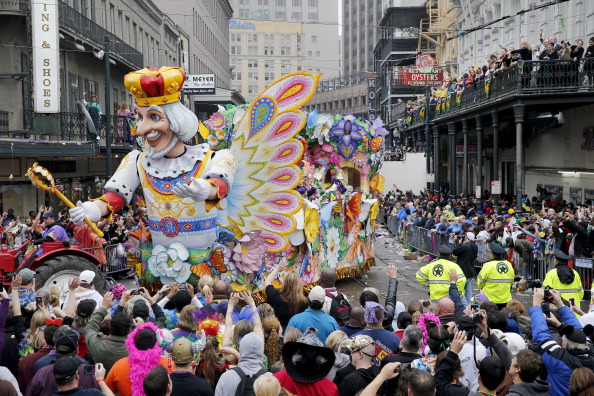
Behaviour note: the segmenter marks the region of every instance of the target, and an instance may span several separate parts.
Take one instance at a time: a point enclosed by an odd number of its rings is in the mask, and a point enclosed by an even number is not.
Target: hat
[[[190,362],[194,359],[194,355],[192,354],[192,350],[191,346],[192,342],[188,338],[182,337],[174,341],[171,347],[171,352],[172,360],[177,364],[184,365]]]
[[[477,211],[476,214],[479,215],[483,215],[483,212],[481,211]]]
[[[46,218],[55,218],[55,214],[51,212],[47,212],[41,217],[45,219]]]
[[[22,281],[23,283],[27,283],[31,282],[33,278],[36,273],[30,269],[29,268],[25,268],[18,272],[18,274],[22,276]]]
[[[95,277],[95,272],[90,270],[85,270],[80,273],[79,277],[82,284],[91,284],[93,281]]]
[[[325,300],[326,294],[324,289],[320,286],[316,286],[311,289],[311,290],[308,296],[309,300],[313,302],[314,301],[322,302],[322,304]]]
[[[476,238],[473,232],[468,232],[467,231],[466,236],[470,241],[474,241]]]
[[[574,342],[578,344],[587,344],[587,338],[586,334],[582,330],[575,328],[571,325],[562,325],[559,331],[560,335],[564,336],[570,341]]]
[[[151,105],[162,105],[179,101],[181,97],[180,91],[186,79],[186,75],[180,67],[162,67],[159,69],[154,68],[150,69],[146,68],[126,74],[124,78],[124,84],[131,94],[135,96],[135,102],[137,106],[147,107]]]
[[[65,356],[56,360],[53,367],[53,374],[56,380],[63,381],[68,381],[73,378],[78,369],[80,362],[78,357]]]
[[[554,253],[554,257],[558,260],[562,262],[567,262],[570,258],[569,256],[564,253],[560,250],[555,250]]]
[[[380,307],[382,311],[383,312],[385,312],[385,308],[380,304],[372,301],[367,301],[365,304],[365,314],[364,319],[366,323],[377,323],[383,321],[383,313],[380,319],[377,319],[376,315],[375,310],[376,307]]]
[[[76,351],[78,346],[79,338],[79,333],[74,330],[66,330],[58,338],[55,343],[55,347],[56,353],[63,355],[68,355]]]
[[[335,355],[332,349],[324,347],[324,345],[317,336],[317,329],[313,327],[309,327],[303,336],[294,342],[287,342],[282,349],[282,355],[284,364],[288,374],[294,381],[301,382],[312,383],[320,381],[328,374],[334,365]]]
[[[523,338],[519,334],[511,332],[505,332],[498,336],[502,342],[506,344],[511,353],[515,356],[519,352],[524,349],[526,349],[526,343]]]
[[[504,214],[503,217],[503,219],[506,219],[511,217],[513,217],[508,214]]]
[[[125,286],[126,285],[120,284],[122,283],[119,283],[109,286],[109,290],[113,295],[114,300],[120,300],[122,296],[123,293],[127,290]]]
[[[132,317],[135,318],[140,317],[138,318],[146,319],[149,317],[149,313],[150,313],[148,305],[146,304],[144,300],[140,299],[135,301],[132,310]]]
[[[76,309],[76,312],[80,317],[85,318],[91,316],[95,309],[97,305],[96,301],[92,299],[84,299],[79,302]]]
[[[371,345],[375,344],[375,342],[370,336],[366,335],[356,335],[358,336],[354,336],[352,340],[347,347],[351,352],[356,352],[361,350],[369,345]]]
[[[211,308],[218,313],[225,315],[226,315],[227,310],[228,306],[228,300],[224,300],[217,303],[213,303],[211,304]]]
[[[489,245],[489,247],[490,249],[493,254],[500,255],[505,253],[505,249],[500,245],[494,242]]]
[[[489,301],[489,298],[484,294],[480,293],[475,295],[475,300],[480,303],[483,303]]]
[[[453,249],[446,245],[440,245],[439,248],[439,253],[443,255],[451,255],[453,251]]]
[[[464,331],[472,331],[475,326],[473,319],[466,315],[462,314],[458,314],[458,311],[454,316],[454,321],[456,324],[459,330]]]

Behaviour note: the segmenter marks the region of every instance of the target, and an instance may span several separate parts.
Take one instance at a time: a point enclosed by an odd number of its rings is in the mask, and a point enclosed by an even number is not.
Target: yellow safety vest
[[[428,284],[429,286],[430,300],[438,300],[444,297],[448,296],[450,283],[449,272],[453,267],[458,275],[456,283],[457,288],[460,293],[460,297],[462,297],[464,293],[464,289],[466,278],[461,268],[455,263],[445,259],[438,259],[420,268],[416,275],[417,280],[423,285]]]
[[[563,284],[558,277],[557,268],[554,268],[547,273],[543,282],[543,287],[549,286],[549,287],[558,291],[563,299],[569,301],[570,298],[574,298],[577,306],[583,299],[584,292],[579,274],[574,270],[573,271],[575,276],[574,281],[570,284]]]
[[[484,264],[477,278],[478,286],[479,290],[484,290],[485,294],[490,301],[497,304],[501,304],[509,302],[512,298],[511,293],[511,288],[515,275],[512,264],[505,260],[494,260]]]

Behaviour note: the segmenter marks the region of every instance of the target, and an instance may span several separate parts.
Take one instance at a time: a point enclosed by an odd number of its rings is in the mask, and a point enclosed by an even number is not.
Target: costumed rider
[[[199,125],[197,117],[180,102],[180,90],[186,78],[185,73],[178,67],[162,67],[158,69],[144,69],[127,74],[124,79],[125,86],[134,97],[138,113],[136,135],[144,140],[144,152],[135,150],[126,155],[114,175],[105,185],[105,194],[97,199],[77,203],[77,207],[70,210],[70,215],[75,224],[82,224],[85,217],[96,222],[120,210],[129,203],[136,188],[142,185],[153,246],[152,255],[166,254],[175,261],[179,259],[183,265],[159,268],[149,260],[149,268],[155,276],[161,276],[162,283],[185,282],[191,274],[190,266],[186,264],[189,249],[211,250],[216,239],[217,213],[220,208],[220,200],[226,197],[232,185],[237,166],[234,154],[230,150],[211,151],[208,144],[190,146],[183,144],[195,136]],[[203,257],[207,258],[210,253],[205,251]],[[179,253],[171,253],[172,248]]]
[[[438,300],[449,295],[450,278],[449,273],[453,268],[458,275],[456,284],[461,296],[464,294],[466,279],[462,270],[458,265],[450,260],[450,256],[454,250],[445,244],[439,247],[440,258],[420,268],[416,275],[417,280],[424,285],[428,283],[430,299],[434,301]]]
[[[514,281],[515,274],[511,263],[504,259],[506,252],[502,246],[494,242],[489,245],[490,251],[490,256],[492,260],[484,264],[477,278],[478,289],[483,291],[489,300],[498,305],[499,309],[503,308],[512,299],[511,292],[511,287]]]
[[[40,238],[34,240],[33,245],[40,245],[44,242],[64,242],[69,240],[66,230],[56,222],[55,215],[50,212],[46,212],[43,216],[44,230]],[[28,268],[33,261],[38,257],[44,254],[43,248],[42,246],[35,252],[31,253],[21,268]]]
[[[576,271],[568,266],[569,256],[564,253],[560,250],[554,250],[554,260],[555,268],[551,270],[547,273],[543,282],[543,287],[548,287],[557,290],[563,299],[567,301],[574,298],[574,303],[579,306],[579,303],[583,300],[584,292],[580,276]]]

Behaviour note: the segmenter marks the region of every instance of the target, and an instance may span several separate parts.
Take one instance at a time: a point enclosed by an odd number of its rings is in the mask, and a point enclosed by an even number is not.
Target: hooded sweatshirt
[[[331,370],[326,377],[327,378],[332,381],[334,380],[337,371],[347,366],[350,362],[350,356],[343,353],[335,352],[335,361],[333,366]]]
[[[339,386],[338,390],[339,396],[351,396],[362,390],[374,380],[381,370],[380,366],[370,366],[372,367],[358,369],[352,373],[346,376]]]
[[[264,347],[263,340],[256,333],[252,332],[243,337],[241,341],[239,350],[240,354],[240,359],[237,366],[247,375],[252,376],[263,368],[264,356]],[[227,370],[220,378],[215,390],[215,396],[235,396],[237,388],[241,380],[239,374],[233,370]],[[270,373],[265,373],[265,375],[270,375]]]
[[[536,379],[533,383],[522,383],[515,385],[511,386],[508,390],[508,394],[516,394],[524,396],[544,396],[549,394],[551,387],[549,383],[540,379]]]

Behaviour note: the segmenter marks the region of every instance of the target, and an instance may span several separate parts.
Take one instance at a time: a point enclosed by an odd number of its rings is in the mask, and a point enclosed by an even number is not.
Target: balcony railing
[[[14,10],[25,11],[29,10],[30,1],[24,0],[0,0],[0,11],[9,10]]]
[[[495,73],[494,75],[483,80],[479,80],[463,89],[453,93],[444,98],[432,99],[432,109],[429,117],[438,119],[454,114],[464,113],[474,108],[486,105],[494,100],[507,98],[519,95],[525,96],[552,95],[564,95],[594,92],[594,58],[576,61],[566,60],[526,61]],[[391,119],[405,118],[410,126],[416,126],[424,122],[425,118],[421,116],[421,107],[407,111],[401,107],[390,111]]]
[[[5,111],[0,111],[0,131],[8,131],[9,129],[9,112]]]
[[[124,42],[119,38],[80,13],[63,1],[59,1],[59,20],[61,25],[69,29],[75,33],[93,42],[100,47],[103,48],[105,35],[110,38],[110,51],[119,56],[131,64],[134,68],[139,68],[143,67],[143,54]]]
[[[325,92],[356,85],[366,82],[365,73],[357,73],[349,75],[343,77],[339,77],[323,80],[319,82],[317,92]]]

